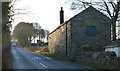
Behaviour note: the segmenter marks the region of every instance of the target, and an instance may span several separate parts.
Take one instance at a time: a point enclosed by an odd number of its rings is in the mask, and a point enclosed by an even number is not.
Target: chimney
[[[61,25],[64,21],[64,14],[63,7],[61,7],[60,16],[60,23]]]

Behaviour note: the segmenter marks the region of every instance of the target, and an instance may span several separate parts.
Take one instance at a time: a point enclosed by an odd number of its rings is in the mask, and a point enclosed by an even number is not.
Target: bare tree
[[[26,15],[30,14],[30,10],[27,9],[29,8],[22,8],[15,6],[18,4],[20,4],[18,3],[22,0],[12,0],[11,4],[10,2],[9,12],[10,12],[8,16],[10,21],[7,23],[10,23],[9,25],[11,28],[12,31],[12,24],[11,23],[15,21],[13,20],[17,17],[15,16],[22,15]]]
[[[108,16],[110,18],[112,25],[111,23],[112,29],[112,41],[116,41],[116,23],[119,19],[120,21],[119,16],[120,18],[120,1],[114,0],[99,0],[96,2],[92,0],[68,0],[67,3],[71,3],[71,5],[70,9],[73,10],[79,10],[84,9],[90,6],[93,6],[94,7],[100,11],[104,14]]]
[[[49,33],[49,30],[43,29],[42,28],[39,23],[30,23],[33,24],[34,29],[36,30],[36,34],[35,38],[38,37],[39,37],[39,41],[40,40],[43,42],[45,38],[46,38]]]

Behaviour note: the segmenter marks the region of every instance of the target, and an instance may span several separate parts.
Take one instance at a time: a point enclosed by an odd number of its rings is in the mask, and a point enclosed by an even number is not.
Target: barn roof
[[[102,15],[107,18],[110,19],[108,17],[96,9],[94,7],[90,6],[81,12],[77,14],[68,20],[61,24],[54,30],[48,35],[48,36],[54,32],[58,29],[65,24],[66,24],[72,19],[82,13],[86,11],[89,11],[87,12],[94,10],[97,12],[101,13],[101,15]]]
[[[68,24],[66,23],[70,21],[69,20],[67,21],[66,21],[58,26],[57,28],[47,35],[53,34],[52,33],[54,32],[58,29],[65,24]]]
[[[120,47],[120,40],[116,40],[118,41],[112,42],[104,47],[105,48],[111,48]]]

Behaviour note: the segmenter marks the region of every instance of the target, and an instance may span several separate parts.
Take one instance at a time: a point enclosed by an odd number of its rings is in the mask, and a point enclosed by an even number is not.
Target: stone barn
[[[94,8],[94,7],[91,6],[89,7],[78,14],[71,18],[67,21],[64,22],[64,12],[61,7],[60,16],[60,22],[61,24],[53,31],[48,35],[48,44],[50,52],[60,55],[64,56],[68,56],[70,59],[74,59],[77,54],[78,56],[79,52],[95,52],[104,51],[103,47],[111,41],[111,23],[109,18]]]

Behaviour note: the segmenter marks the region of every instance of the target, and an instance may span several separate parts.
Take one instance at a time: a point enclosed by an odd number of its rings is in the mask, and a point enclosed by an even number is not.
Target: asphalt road
[[[12,58],[13,62],[12,60],[13,64],[12,62],[12,68],[15,69],[76,69],[77,70],[78,69],[83,70],[87,70],[89,69],[83,66],[77,65],[70,62],[57,60],[53,58],[45,56],[46,55],[42,55],[28,50],[18,47],[12,47],[11,50],[12,56],[13,54],[13,60]]]

